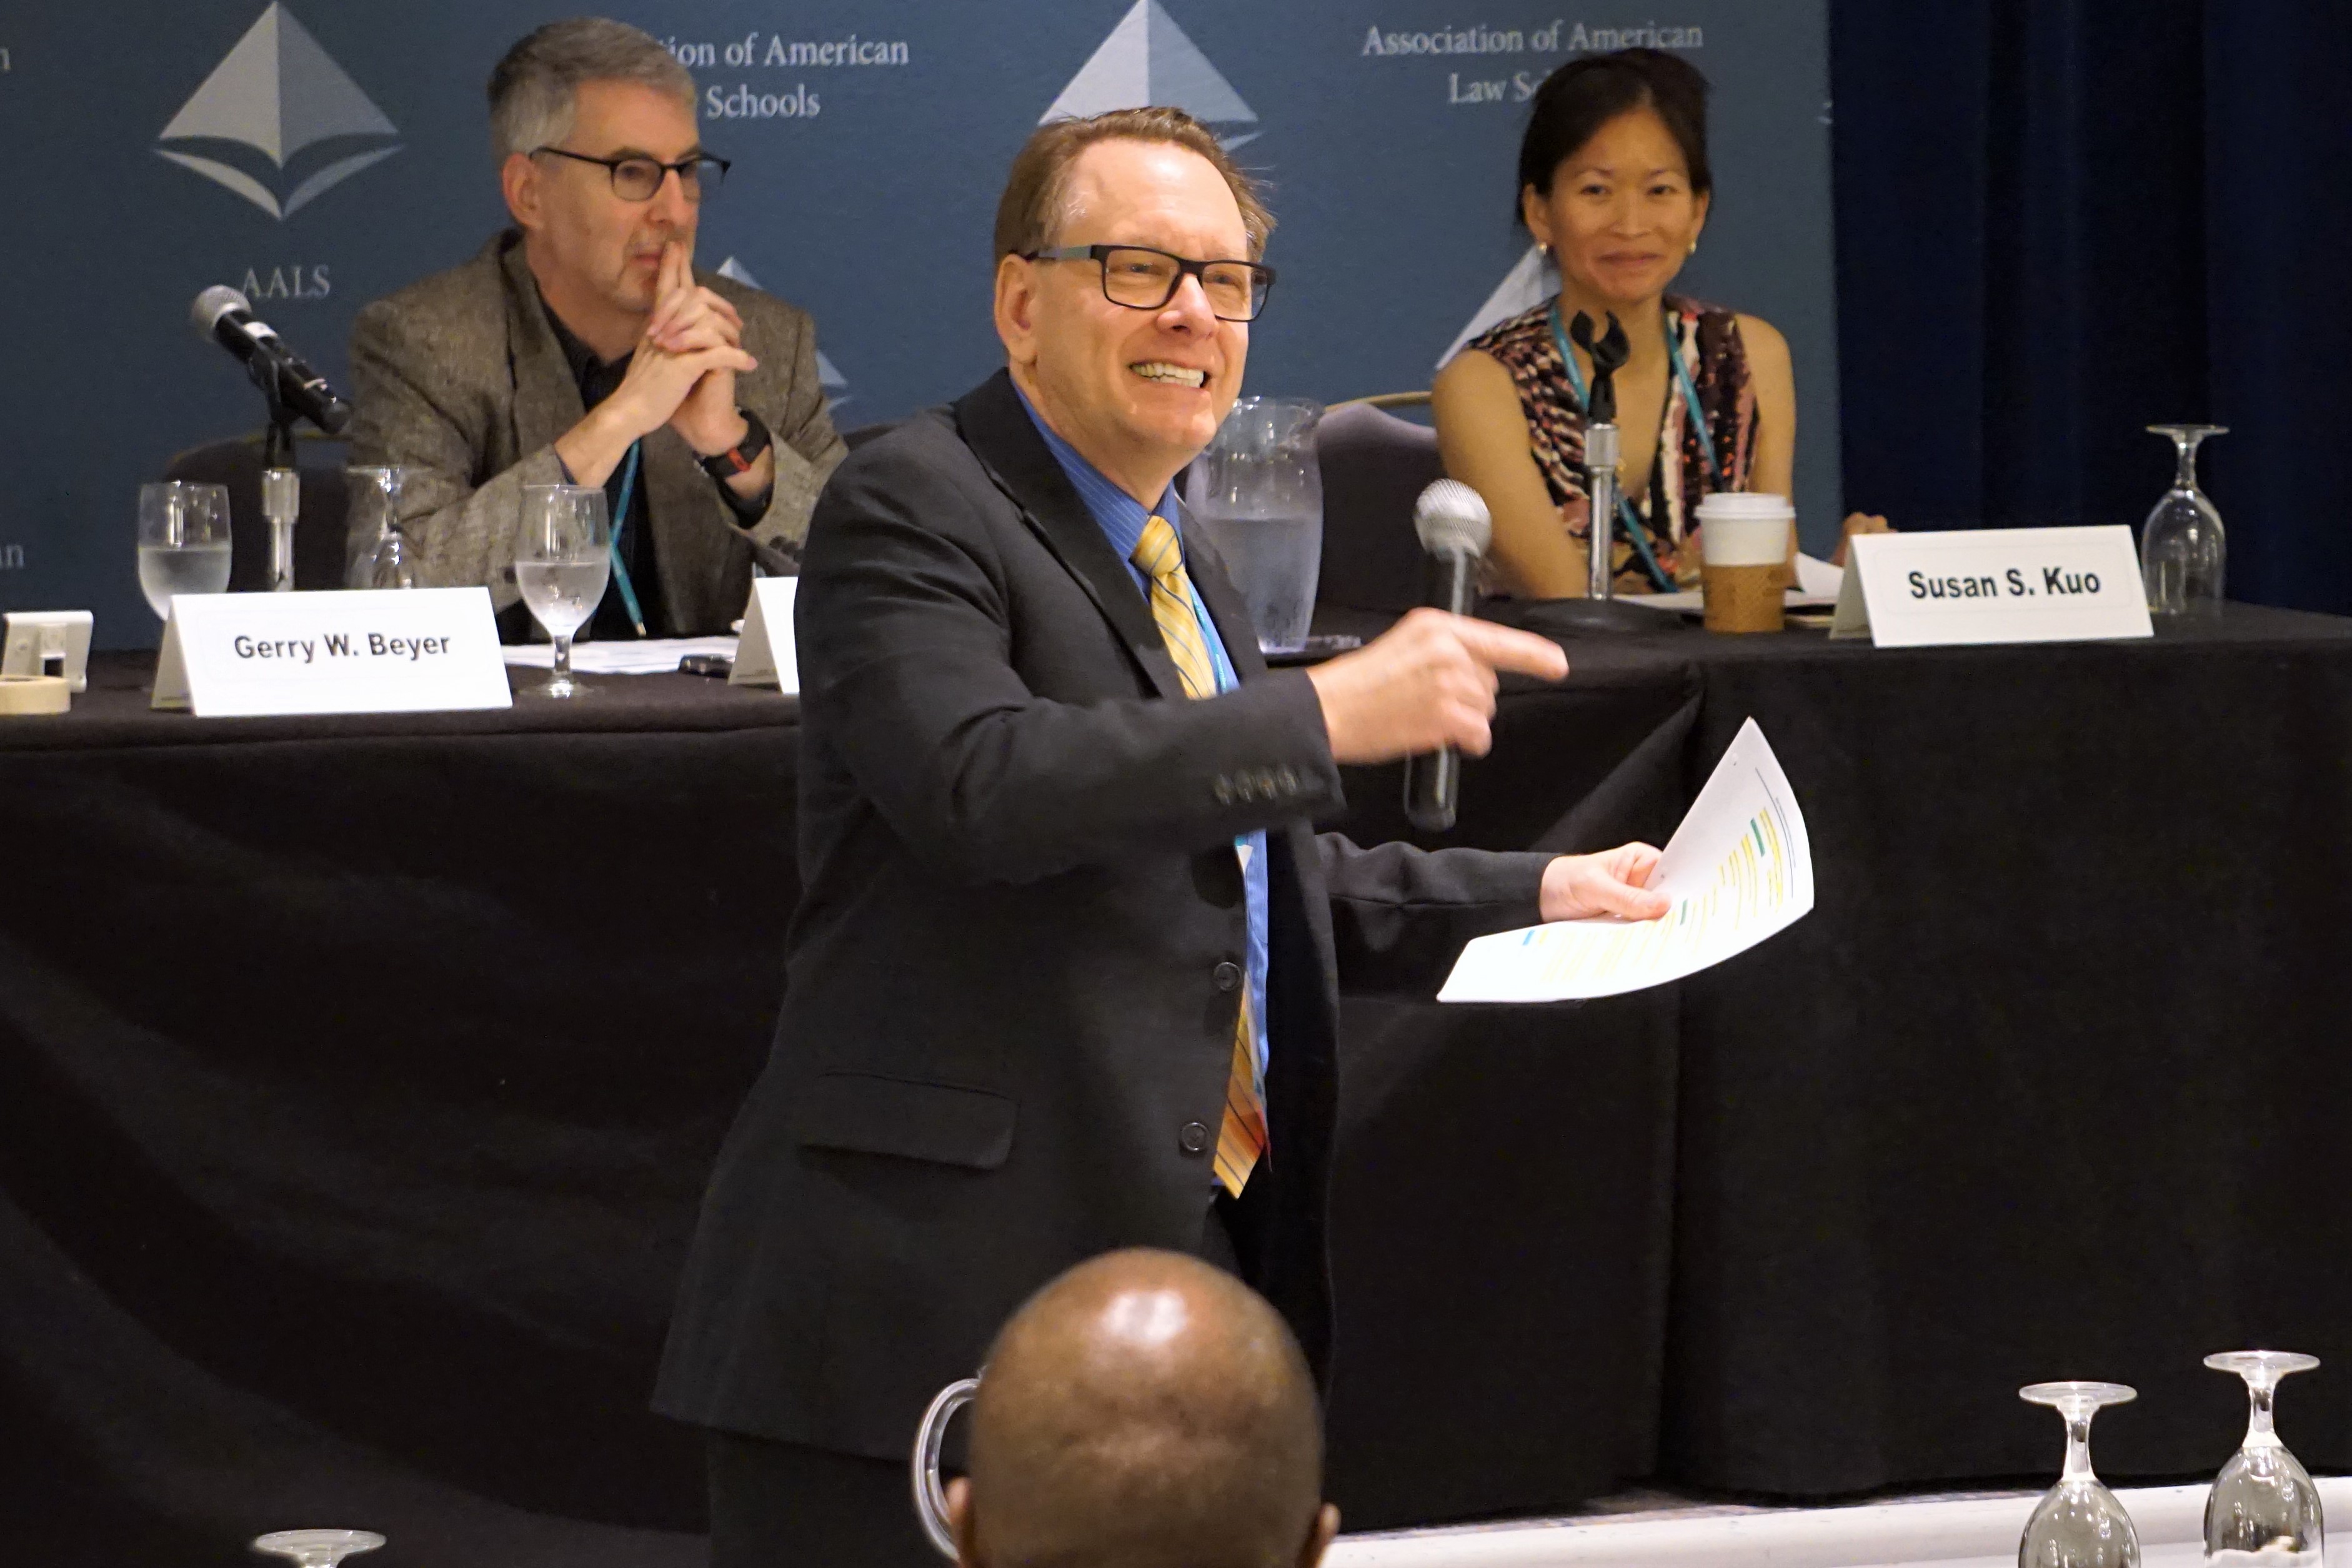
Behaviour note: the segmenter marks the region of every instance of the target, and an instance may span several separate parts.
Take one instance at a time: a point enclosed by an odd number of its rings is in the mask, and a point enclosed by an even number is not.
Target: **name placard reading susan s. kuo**
[[[2130,529],[2117,525],[1874,535],[1854,538],[1832,629],[1832,638],[1870,636],[1877,646],[2005,643],[2147,638],[2153,634]]]

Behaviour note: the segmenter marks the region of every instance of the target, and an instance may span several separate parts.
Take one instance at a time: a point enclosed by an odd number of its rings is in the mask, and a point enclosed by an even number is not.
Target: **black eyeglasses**
[[[543,153],[605,168],[615,193],[626,202],[640,203],[650,201],[658,193],[667,174],[677,173],[683,195],[690,202],[698,203],[706,190],[719,190],[731,164],[730,161],[704,153],[667,164],[643,155],[599,159],[548,145],[534,150],[532,157]]]
[[[1103,290],[1108,301],[1132,309],[1155,310],[1166,308],[1187,274],[1197,278],[1215,317],[1238,323],[1254,320],[1264,308],[1276,274],[1269,266],[1241,260],[1191,260],[1149,247],[1096,245],[1028,252],[1024,258],[1034,261],[1096,261],[1101,264]]]

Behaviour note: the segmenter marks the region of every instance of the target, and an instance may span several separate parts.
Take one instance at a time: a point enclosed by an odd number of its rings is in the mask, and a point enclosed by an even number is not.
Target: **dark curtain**
[[[2213,421],[2231,430],[2207,446],[2201,472],[2228,529],[2231,597],[2340,612],[2352,610],[2352,542],[2338,518],[2341,465],[2330,466],[2352,429],[2352,322],[2343,308],[2352,225],[2341,172],[2352,164],[2352,36],[2339,0],[1959,0],[1933,7],[1833,0],[1832,20],[1845,492],[1849,507],[1887,513],[1900,528],[2127,523],[2137,527],[2169,480],[2170,446],[2143,427],[2162,421]]]

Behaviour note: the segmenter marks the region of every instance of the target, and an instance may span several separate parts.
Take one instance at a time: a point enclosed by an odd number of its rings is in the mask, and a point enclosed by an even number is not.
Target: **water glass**
[[[231,570],[230,512],[226,489],[223,486],[172,481],[142,486],[140,492],[137,546],[139,582],[152,612],[163,621],[169,621],[171,600],[179,593],[213,594],[226,591]]]
[[[1325,410],[1318,402],[1296,399],[1246,398],[1239,400],[1191,472],[1186,502],[1221,556],[1244,601],[1264,653],[1297,653],[1307,643],[1318,580],[1322,536],[1322,486],[1314,434]]]
[[[2274,1392],[2281,1378],[2318,1366],[2317,1358],[2295,1353],[2251,1351],[2216,1354],[2203,1358],[2206,1367],[2239,1375],[2248,1386],[2251,1416],[2242,1446],[2223,1467],[2210,1490],[2205,1514],[2205,1563],[2222,1568],[2320,1568],[2324,1559],[2324,1523],[2320,1499],[2307,1472],[2276,1436],[2273,1426]]]
[[[354,466],[346,469],[348,560],[345,587],[354,590],[408,589],[422,586],[414,551],[403,531],[400,508],[408,470],[396,466]]]
[[[2098,1408],[2136,1399],[2136,1390],[2117,1384],[2068,1381],[2032,1385],[2020,1390],[2020,1398],[2056,1408],[2066,1423],[2067,1447],[2062,1478],[2037,1504],[2022,1534],[2018,1557],[2019,1568],[2140,1568],[2141,1555],[2136,1530],[2118,1499],[2095,1477],[2090,1461],[2088,1437],[2092,1419]]]
[[[570,657],[572,639],[579,627],[590,619],[604,594],[611,570],[611,539],[607,499],[602,487],[565,486],[525,486],[514,557],[516,579],[522,601],[555,644],[551,674],[542,691],[549,696],[570,699],[583,690],[572,677]]]

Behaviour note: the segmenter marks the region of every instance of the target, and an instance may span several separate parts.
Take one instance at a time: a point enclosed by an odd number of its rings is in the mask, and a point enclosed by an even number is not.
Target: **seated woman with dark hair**
[[[1487,567],[1494,587],[1522,597],[1572,597],[1587,592],[1590,528],[1582,463],[1589,358],[1570,341],[1567,326],[1582,310],[1599,326],[1614,312],[1630,338],[1630,360],[1615,375],[1623,500],[1612,539],[1615,592],[1637,594],[1698,585],[1697,514],[1700,499],[1715,492],[1791,493],[1796,401],[1788,344],[1769,323],[1667,291],[1703,232],[1712,194],[1706,149],[1705,77],[1685,60],[1657,50],[1632,49],[1574,60],[1554,71],[1536,93],[1519,155],[1519,219],[1557,264],[1561,286],[1557,297],[1479,335],[1436,376],[1433,407],[1445,469],[1487,500],[1495,524]],[[1853,516],[1846,533],[1884,529],[1884,519]]]

